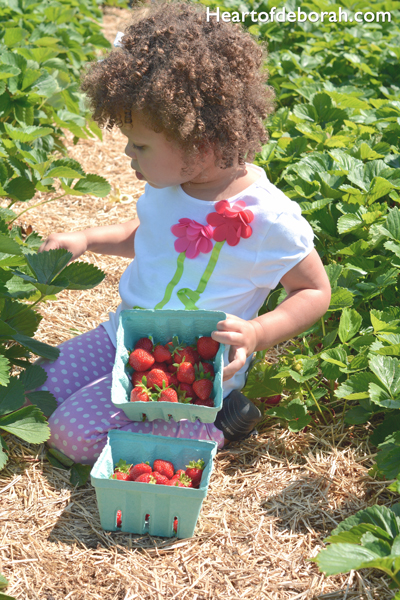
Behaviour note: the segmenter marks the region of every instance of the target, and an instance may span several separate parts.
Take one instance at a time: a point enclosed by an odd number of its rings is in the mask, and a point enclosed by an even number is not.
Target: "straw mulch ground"
[[[188,540],[165,539],[105,532],[101,528],[93,489],[89,483],[80,489],[71,487],[68,472],[53,468],[46,459],[44,447],[32,446],[7,436],[12,452],[8,465],[0,474],[0,570],[10,582],[7,593],[21,600],[213,600],[217,599],[286,600],[387,600],[394,596],[378,572],[365,571],[326,579],[308,559],[322,547],[322,540],[343,518],[378,501],[390,504],[391,498],[384,485],[370,478],[367,471],[373,462],[362,429],[343,429],[340,424],[295,435],[270,424],[259,435],[241,444],[236,444],[218,453],[208,495],[204,503],[194,537]],[[70,155],[80,161],[87,172],[102,174],[114,185],[113,194],[105,199],[68,197],[32,210],[21,217],[21,224],[30,224],[44,237],[52,231],[74,230],[132,219],[135,215],[135,202],[144,186],[135,180],[125,156],[123,136],[118,132],[104,132],[104,140],[84,140],[74,147],[69,139]],[[118,280],[129,260],[87,254],[83,259],[97,265],[107,273],[105,281],[91,292],[62,292],[56,302],[49,302],[40,309],[44,317],[37,338],[52,344],[57,344],[104,321],[118,303]],[[105,23],[107,37],[111,40],[126,21],[127,11],[106,8]],[[31,204],[48,198],[40,194]]]

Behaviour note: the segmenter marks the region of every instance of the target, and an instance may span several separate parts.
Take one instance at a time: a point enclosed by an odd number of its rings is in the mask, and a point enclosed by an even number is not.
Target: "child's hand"
[[[217,331],[212,332],[211,337],[215,340],[226,345],[230,345],[229,356],[229,364],[224,367],[223,374],[223,380],[225,381],[233,377],[235,373],[243,367],[246,361],[247,357],[253,353],[257,344],[257,323],[253,321],[246,321],[234,315],[228,314],[226,319],[217,323]]]
[[[38,251],[40,252],[55,249],[65,249],[73,253],[71,261],[76,259],[87,251],[87,239],[83,231],[76,231],[78,232],[62,233],[53,233],[43,242]]]

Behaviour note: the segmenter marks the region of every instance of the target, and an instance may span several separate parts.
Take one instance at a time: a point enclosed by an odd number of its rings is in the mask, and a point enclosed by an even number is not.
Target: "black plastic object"
[[[223,401],[223,408],[218,412],[214,425],[223,432],[225,438],[229,441],[239,441],[248,437],[253,431],[257,423],[262,419],[262,415],[259,409],[247,398],[239,390],[233,390]]]

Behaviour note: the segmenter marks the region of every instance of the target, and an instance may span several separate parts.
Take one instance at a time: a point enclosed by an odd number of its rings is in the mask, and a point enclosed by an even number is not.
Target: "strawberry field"
[[[254,22],[247,16],[244,24],[261,42],[268,40],[269,83],[276,91],[276,111],[266,125],[271,139],[254,161],[265,169],[270,180],[300,205],[316,236],[315,242],[330,279],[333,292],[329,312],[303,336],[257,355],[244,392],[264,411],[258,436],[219,451],[194,537],[186,541],[102,531],[93,488],[85,480],[88,470],[46,453],[44,442],[49,434],[46,418],[56,406],[51,394],[30,392],[43,382],[43,370],[31,364],[38,356],[55,357],[56,345],[103,322],[118,303],[118,280],[129,260],[89,254],[68,266],[69,254],[61,251],[37,255],[40,240],[51,232],[108,224],[135,217],[135,204],[144,187],[131,173],[120,131],[101,132],[91,120],[79,89],[79,73],[86,62],[100,57],[129,21],[130,10],[75,0],[0,0],[0,292],[1,296],[0,393],[0,599],[174,599],[363,600],[400,598],[400,508],[400,314],[399,301],[400,245],[400,35],[398,2],[286,2],[286,10],[321,11],[388,11],[391,22],[337,23]],[[273,3],[203,1],[214,10],[269,12]],[[283,289],[275,290],[262,309],[271,311],[284,297]],[[27,395],[32,405],[23,406]]]

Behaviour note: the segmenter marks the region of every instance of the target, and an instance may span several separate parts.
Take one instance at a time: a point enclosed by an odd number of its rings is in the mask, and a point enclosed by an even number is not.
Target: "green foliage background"
[[[228,0],[219,3],[203,1],[214,10],[269,12],[273,5],[292,11],[338,13],[339,6],[353,18],[356,11],[390,11],[392,22],[346,23],[319,22],[254,24],[248,16],[244,24],[261,42],[268,42],[269,84],[275,89],[277,110],[266,124],[271,139],[256,160],[273,183],[299,204],[315,233],[315,245],[323,261],[332,286],[332,300],[327,314],[300,338],[294,340],[277,364],[267,364],[264,353],[259,353],[248,378],[244,392],[262,408],[267,421],[274,417],[294,431],[342,419],[351,426],[369,422],[375,427],[369,442],[378,449],[374,471],[379,478],[395,479],[389,489],[400,493],[400,313],[399,300],[400,250],[400,68],[400,2],[297,0],[277,3]],[[393,513],[383,507],[371,507],[372,515],[359,513],[342,524],[326,542],[330,544],[316,559],[322,571],[331,574],[366,567],[379,568],[392,578],[392,587],[400,588],[399,516],[397,504]],[[285,297],[284,289],[277,289],[269,296],[263,311],[273,310]],[[283,401],[268,410],[262,400],[281,393]]]

